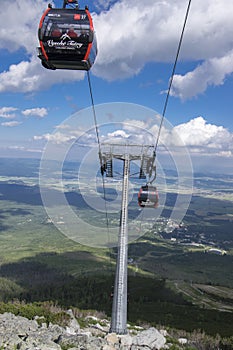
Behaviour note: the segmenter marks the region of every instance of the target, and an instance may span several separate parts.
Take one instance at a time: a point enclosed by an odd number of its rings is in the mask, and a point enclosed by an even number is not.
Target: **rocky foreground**
[[[68,326],[62,327],[58,325],[43,323],[43,318],[36,317],[34,320],[29,320],[25,317],[17,316],[11,313],[0,314],[0,350],[6,349],[11,350],[19,349],[22,350],[66,350],[70,349],[75,350],[113,350],[117,349],[122,350],[145,350],[168,349],[172,346],[166,341],[167,332],[163,330],[158,330],[152,327],[144,330],[140,327],[134,327],[125,335],[117,335],[113,333],[108,333],[109,329],[109,320],[100,320],[92,316],[87,316],[87,327],[81,329],[78,322],[74,316],[71,310],[69,310],[70,321]],[[180,344],[185,343],[187,339],[179,339]]]

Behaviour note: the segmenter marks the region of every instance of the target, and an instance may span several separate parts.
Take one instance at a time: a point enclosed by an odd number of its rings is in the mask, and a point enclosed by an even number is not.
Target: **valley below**
[[[150,216],[149,225],[137,203],[137,180],[132,184],[129,208],[129,224],[130,242],[128,248],[128,316],[129,322],[160,324],[188,331],[199,329],[211,335],[233,336],[232,328],[233,320],[233,277],[232,273],[233,259],[233,176],[227,175],[194,174],[193,190],[184,187],[180,194],[192,196],[182,221],[178,223],[170,217],[177,198],[175,175],[168,171],[167,176],[168,184],[165,192],[158,178],[157,186],[161,199],[165,198],[159,216]],[[74,164],[68,164],[64,170],[63,189],[56,180],[56,174],[50,173],[47,179],[43,179],[43,184],[39,184],[39,160],[15,160],[1,159],[0,190],[0,302],[7,303],[15,299],[27,302],[34,302],[50,300],[62,306],[104,311],[110,318],[117,249],[113,242],[118,240],[111,231],[102,247],[103,238],[100,234],[91,245],[84,244],[77,239],[73,240],[59,229],[64,226],[65,220],[62,207],[58,208],[58,215],[50,218],[41,198],[41,190],[46,191],[56,198],[57,193],[64,191],[68,204],[81,221],[92,226],[106,227],[105,213],[92,208],[85,201],[85,195],[93,196],[93,204],[103,197],[101,190],[93,191],[99,186],[99,182],[89,181],[93,185],[79,184]],[[117,206],[114,201],[120,191],[119,181],[108,183],[106,187],[107,205]],[[119,223],[119,214],[110,210],[108,214],[108,226],[117,232]],[[78,225],[73,228],[79,237],[88,236],[91,232],[85,232],[85,225]]]

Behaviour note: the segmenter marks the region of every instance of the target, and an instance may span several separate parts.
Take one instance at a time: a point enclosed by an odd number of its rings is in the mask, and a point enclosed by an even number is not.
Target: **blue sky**
[[[91,105],[86,73],[75,71],[48,71],[41,66],[36,49],[38,45],[37,31],[40,18],[48,3],[44,0],[1,0],[0,31],[0,157],[41,157],[43,149],[47,141],[54,142],[55,146],[73,140],[78,133],[61,127],[70,116]],[[208,170],[233,174],[233,121],[232,117],[233,65],[233,3],[226,0],[193,0],[191,6],[167,111],[165,117],[178,133],[185,147],[189,150],[195,170]],[[98,56],[90,73],[95,104],[112,103],[117,102],[138,104],[162,113],[173,64],[187,6],[188,0],[156,0],[88,1],[80,1],[80,7],[88,5],[92,14],[98,42]],[[171,129],[168,137],[165,131],[160,141],[171,148],[177,146],[177,141],[173,137]],[[137,116],[138,125],[156,134],[156,129],[151,122],[149,126]],[[86,123],[77,113],[78,127],[79,131],[86,130]],[[62,0],[56,0],[53,4],[57,7],[61,6]],[[88,128],[93,125],[93,120],[89,120]],[[137,125],[132,116],[132,125]],[[50,137],[59,130],[55,137]],[[64,139],[64,133],[69,136]]]

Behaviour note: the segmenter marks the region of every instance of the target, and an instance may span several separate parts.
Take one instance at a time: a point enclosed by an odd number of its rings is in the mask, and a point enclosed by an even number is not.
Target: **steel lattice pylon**
[[[127,334],[127,273],[128,251],[128,192],[129,174],[130,162],[129,157],[127,154],[124,160],[124,169],[122,189],[122,202],[120,222],[120,229],[118,239],[118,246],[117,265],[115,278],[114,293],[112,311],[111,327],[110,331],[119,334]]]
[[[127,334],[127,275],[128,253],[128,193],[130,170],[130,160],[137,160],[141,161],[141,168],[140,173],[146,171],[147,174],[151,174],[155,159],[154,146],[150,145],[133,145],[111,144],[101,144],[101,158],[103,161],[103,167],[102,171],[105,172],[108,178],[110,173],[113,176],[112,162],[113,158],[123,160],[124,164],[122,188],[121,214],[120,219],[120,226],[118,238],[118,247],[117,262],[115,278],[114,291],[110,332],[113,332],[117,334]],[[147,167],[145,167],[145,162],[147,162]]]

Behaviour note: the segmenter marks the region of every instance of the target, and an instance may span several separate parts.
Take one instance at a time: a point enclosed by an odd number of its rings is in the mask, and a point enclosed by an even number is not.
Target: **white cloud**
[[[3,107],[1,108],[0,109],[0,116],[1,118],[10,119],[14,119],[16,117],[15,113],[12,113],[18,110],[18,108],[12,107]]]
[[[7,0],[1,0],[1,4],[0,21],[1,25],[0,32],[0,48],[6,49],[12,52],[24,47],[28,54],[32,54],[36,50],[37,42],[37,29],[40,18],[43,12],[47,7],[47,0],[15,0],[10,2]]]
[[[43,140],[51,142],[57,144],[61,144],[76,140],[76,136],[72,135],[65,134],[60,132],[57,132],[52,134],[48,133],[39,136],[35,136],[32,138],[36,141]]]
[[[170,62],[174,61],[176,51],[182,27],[187,6],[187,1],[183,0],[175,1],[159,1],[149,0],[142,2],[138,0],[129,0],[115,3],[109,11],[104,12],[99,15],[94,17],[99,46],[99,53],[96,63],[93,68],[93,72],[109,80],[127,77],[138,73],[146,63],[151,61],[158,62]],[[212,58],[225,57],[232,48],[232,34],[231,36],[233,3],[226,0],[199,0],[192,3],[186,28],[184,39],[182,45],[180,59],[202,61],[208,60]]]
[[[128,134],[123,130],[117,130],[115,131],[107,134],[107,137],[111,139],[112,138],[120,138],[125,139],[129,138],[130,135]]]
[[[226,77],[233,72],[233,49],[227,54],[220,58],[213,58],[206,61],[191,72],[184,75],[175,75],[174,78],[171,93],[174,96],[180,97],[183,100],[194,97],[198,94],[203,93],[209,86],[213,86],[222,85]]]
[[[13,146],[9,146],[6,148],[13,150],[19,150],[20,151],[25,150],[25,147],[24,146],[12,145]]]
[[[48,89],[51,85],[59,83],[63,83],[71,81],[76,81],[82,79],[84,76],[84,72],[80,71],[75,74],[71,71],[51,71],[43,68],[40,63],[38,58],[33,56],[31,61],[23,61],[16,65],[11,65],[8,70],[0,74],[0,92],[10,91],[13,92],[22,92],[20,93],[36,91],[43,89]]]
[[[218,155],[222,157],[224,157],[228,158],[233,157],[233,152],[231,151],[220,151]]]
[[[126,119],[123,124],[124,129],[130,132],[135,132],[135,128],[138,132],[138,129],[147,129],[148,125],[148,122],[150,122],[150,121],[146,122],[148,121],[143,120]]]
[[[186,0],[171,1],[167,0],[145,0],[142,5],[141,0],[124,0],[115,2],[108,0],[104,11],[98,14],[92,14],[97,35],[99,51],[96,62],[92,69],[92,73],[108,80],[121,79],[138,74],[147,62],[173,62],[184,19],[187,4]],[[195,61],[202,64],[183,76],[177,74],[174,80],[173,94],[184,99],[205,91],[208,86],[222,84],[227,76],[233,72],[232,57],[232,24],[233,2],[228,0],[197,0],[192,2],[180,56],[182,60]],[[1,6],[5,9],[0,14],[1,27],[0,32],[0,48],[13,52],[22,47],[27,54],[28,59],[12,66],[0,74],[0,92],[9,91],[29,92],[48,88],[53,84],[83,79],[84,72],[57,71],[52,72],[43,68],[36,56],[36,46],[38,46],[37,32],[39,19],[47,6],[47,0],[16,0],[12,1],[2,0]],[[103,1],[99,0],[97,5],[103,8]]]
[[[7,149],[17,151],[23,151],[31,153],[42,153],[42,150],[40,149],[29,148],[24,146],[12,145],[14,146],[8,146]]]
[[[191,153],[198,153],[199,155],[214,153],[226,157],[232,156],[233,144],[233,134],[229,132],[226,128],[212,124],[206,122],[206,121],[202,116],[195,118],[186,123],[181,124],[174,127],[171,132],[163,131],[161,137],[164,144],[170,147],[173,145],[176,146],[187,146]]]
[[[61,125],[56,125],[55,127],[56,129],[67,130],[71,129],[71,126],[67,124],[59,124]]]
[[[101,130],[101,141],[110,143],[113,142],[131,145],[133,144],[135,145],[139,144],[140,145],[155,145],[155,138],[151,130],[151,124],[153,124],[154,120],[150,119],[146,121],[133,119],[127,119],[121,123],[116,123],[115,126],[117,129],[111,132],[104,133],[104,130]]]
[[[209,123],[201,116],[199,116],[188,121],[188,122],[173,126],[165,120],[161,130],[159,141],[160,150],[169,150],[180,152],[182,148],[186,148],[186,151],[199,156],[212,155],[228,158],[233,157],[233,133],[222,126]],[[151,119],[146,122],[139,120],[131,120],[127,119],[122,124],[122,129],[120,128],[108,135],[107,136],[114,138],[123,143],[127,140],[127,144],[142,144],[155,146],[159,130],[160,120],[156,120]]]
[[[180,158],[181,164],[183,161],[183,154],[190,154],[196,170],[201,170],[218,169],[218,158],[224,172],[225,166],[227,172],[232,172],[233,150],[233,133],[222,126],[208,123],[203,117],[199,116],[188,121],[188,122],[177,125],[173,127],[168,121],[164,123],[159,141],[159,145],[158,156],[171,158],[175,155]],[[144,123],[140,120],[127,119],[121,123],[110,124],[111,131],[107,128],[100,128],[100,141],[104,149],[103,143],[120,144],[125,144],[130,145],[134,144],[155,146],[159,128],[159,120],[151,119]],[[67,144],[73,146],[77,145],[91,147],[97,147],[97,142],[95,130],[93,129],[86,132],[80,129],[64,123],[64,125],[58,127],[55,133],[49,133],[33,137],[34,143],[41,145],[49,141],[50,146],[54,145],[54,155],[58,150],[58,145],[67,147]],[[215,163],[213,165],[213,158]]]
[[[52,133],[48,133],[41,135],[37,135],[33,136],[33,140],[36,141],[46,141],[50,143],[51,144],[60,145],[70,143],[78,144],[87,146],[92,145],[96,145],[97,142],[96,133],[95,129],[90,130],[86,131],[83,127],[79,125],[75,125],[67,123],[65,123],[55,126],[56,131]]]
[[[115,124],[118,128],[111,132],[103,129],[99,130],[100,142],[125,143],[134,144],[139,143],[147,144],[152,137],[144,127],[144,129],[136,125],[144,125],[140,121],[132,120],[132,126],[127,118],[127,122]],[[62,125],[56,126],[57,132],[51,134],[49,133],[42,135],[37,135],[32,138],[36,141],[44,140],[56,144],[60,144],[69,142],[74,141],[78,144],[85,146],[97,146],[97,140],[95,128],[87,132],[83,129],[79,127],[75,128],[67,124],[60,124]]]
[[[34,108],[30,109],[27,109],[23,111],[22,112],[23,115],[27,117],[34,116],[41,118],[44,118],[48,113],[47,109],[45,108]]]
[[[21,124],[21,122],[17,121],[8,121],[10,122],[5,122],[1,123],[1,126],[9,127],[13,127],[17,126]]]

